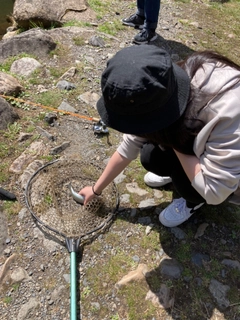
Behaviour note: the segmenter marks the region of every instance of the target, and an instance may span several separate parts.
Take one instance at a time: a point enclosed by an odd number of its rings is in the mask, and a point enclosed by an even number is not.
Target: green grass
[[[8,169],[8,165],[5,163],[0,163],[0,183],[2,183],[8,180],[9,176],[8,170],[6,169]],[[1,149],[1,144],[0,147]]]
[[[192,49],[197,50],[203,50],[207,49],[216,51],[226,56],[240,65],[240,48],[239,44],[240,26],[240,4],[239,0],[232,0],[222,4],[218,2],[213,2],[205,0],[201,4],[191,1],[191,7],[188,0],[175,0],[176,2],[181,3],[180,5],[185,13],[184,18],[179,20],[183,24],[186,31],[186,36],[183,36],[182,41],[184,42],[191,35],[190,39],[195,42]],[[200,28],[198,28],[190,23],[197,22]]]
[[[120,294],[122,295],[124,300],[125,300],[126,306],[125,314],[121,316],[123,317],[121,318],[126,318],[130,320],[139,320],[152,319],[153,315],[157,312],[156,311],[157,308],[153,306],[151,302],[148,301],[144,303],[140,303],[140,301],[145,301],[147,287],[139,282],[137,283],[131,283],[126,287],[125,287],[120,290]]]
[[[92,291],[90,287],[88,286],[84,288],[81,293],[81,297],[82,301],[88,298],[88,297],[91,293]]]
[[[4,142],[0,142],[0,158],[2,158],[2,159],[8,156],[9,152],[9,146],[8,144]],[[4,131],[3,131],[1,132],[0,133],[0,134],[4,134]]]
[[[79,27],[91,27],[91,24],[89,22],[85,22],[73,20],[71,21],[65,22],[63,25],[63,27],[70,27],[74,26]]]
[[[63,93],[60,92],[56,90],[52,90],[52,91],[43,92],[36,96],[35,101],[37,103],[41,104],[45,106],[53,107],[54,108],[58,108],[62,101],[63,97]]]
[[[83,46],[85,43],[85,39],[83,37],[79,36],[80,37],[74,37],[73,40],[75,45],[79,46]]]
[[[7,296],[3,298],[3,302],[6,304],[10,304],[12,301],[12,297],[11,296]]]
[[[9,124],[6,131],[5,130],[4,137],[9,139],[10,140],[15,140],[18,136],[21,130],[22,129],[21,124],[17,123],[19,122],[14,122],[13,124]]]
[[[110,22],[105,22],[98,27],[98,30],[101,32],[115,36],[117,33],[125,28],[119,20],[115,19]]]
[[[147,249],[151,248],[151,250],[156,251],[154,250],[158,251],[159,249],[159,232],[153,229],[152,229],[150,233],[147,235],[142,236],[141,240],[139,244],[142,248],[147,250]]]
[[[114,314],[116,315],[110,316],[110,320],[120,320],[119,314]]]
[[[190,243],[186,242],[187,243],[181,243],[178,247],[176,254],[176,259],[181,263],[190,263],[191,259],[191,247]]]
[[[100,19],[108,12],[111,7],[111,3],[110,1],[102,0],[88,0],[88,3],[92,10],[97,14],[97,18]]]
[[[15,215],[16,217],[19,212],[21,208],[21,204],[18,202],[16,202],[4,200],[3,203],[3,209],[6,213],[9,220],[13,217],[14,217]]]

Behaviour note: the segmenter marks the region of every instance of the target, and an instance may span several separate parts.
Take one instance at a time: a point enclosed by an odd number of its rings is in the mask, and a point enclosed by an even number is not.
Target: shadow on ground
[[[166,310],[173,319],[208,320],[208,319],[225,320],[240,320],[240,254],[239,250],[240,246],[240,212],[239,207],[226,202],[218,206],[205,205],[186,222],[178,227],[172,228],[167,228],[159,224],[157,214],[170,203],[168,202],[161,202],[158,206],[151,209],[141,210],[136,207],[137,213],[134,218],[121,215],[119,218],[135,224],[142,222],[139,218],[149,216],[154,223],[153,231],[159,234],[159,265],[147,273],[146,280],[150,289],[157,297],[163,284],[169,289],[169,299],[174,299],[174,304]],[[180,197],[175,193],[171,185],[167,189],[173,191],[173,198]],[[151,245],[149,241],[149,249],[152,250]]]

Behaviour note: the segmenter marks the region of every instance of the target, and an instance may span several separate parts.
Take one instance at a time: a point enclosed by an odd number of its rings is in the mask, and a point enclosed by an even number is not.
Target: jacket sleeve
[[[238,188],[240,177],[240,86],[238,86],[233,90],[231,90],[222,95],[222,97],[213,102],[212,107],[217,114],[200,132],[197,137],[195,142],[196,150],[196,154],[199,158],[201,169],[199,173],[195,177],[192,182],[192,186],[198,191],[208,204],[212,204],[214,205],[222,203],[226,198]]]
[[[124,157],[130,160],[132,160],[136,159],[139,154],[140,150],[145,142],[146,142],[146,139],[133,135],[128,134],[124,134],[123,136],[123,140],[119,147],[117,149],[118,152]]]

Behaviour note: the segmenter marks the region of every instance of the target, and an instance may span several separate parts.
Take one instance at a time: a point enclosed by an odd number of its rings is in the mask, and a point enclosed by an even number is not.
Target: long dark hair
[[[178,120],[168,127],[153,133],[139,135],[143,137],[147,138],[149,142],[160,145],[165,148],[173,148],[185,154],[194,154],[193,147],[194,140],[196,136],[204,126],[206,124],[201,120],[197,118],[200,112],[208,103],[211,99],[217,95],[217,92],[202,92],[202,86],[195,88],[191,86],[190,94],[187,106],[185,111],[181,117]],[[200,68],[203,68],[203,64],[210,63],[216,64],[220,67],[229,66],[240,71],[240,66],[229,59],[215,52],[209,51],[203,51],[201,52],[197,52],[182,61],[178,62],[179,66],[186,71],[190,79],[192,79]],[[240,81],[240,75],[239,78],[233,86]]]

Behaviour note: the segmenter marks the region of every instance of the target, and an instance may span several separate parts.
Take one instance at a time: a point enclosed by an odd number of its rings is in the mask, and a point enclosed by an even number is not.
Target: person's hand
[[[95,197],[95,196],[92,190],[92,186],[87,186],[85,187],[79,191],[79,194],[83,196],[84,196],[85,200],[84,201],[84,205],[85,205]]]

